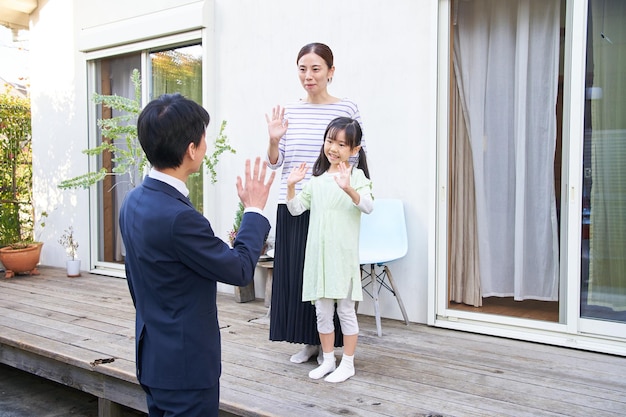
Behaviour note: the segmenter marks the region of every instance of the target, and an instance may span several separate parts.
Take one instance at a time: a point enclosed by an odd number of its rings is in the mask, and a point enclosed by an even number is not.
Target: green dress
[[[314,301],[321,298],[340,299],[350,298],[354,301],[362,301],[361,275],[359,260],[359,239],[361,210],[354,204],[349,196],[336,183],[333,174],[324,173],[320,176],[314,177],[304,185],[301,192],[286,205],[294,216],[310,209],[310,221],[306,246],[303,279],[302,301]],[[359,168],[352,168],[351,185],[361,196],[368,195],[372,198],[372,183]]]

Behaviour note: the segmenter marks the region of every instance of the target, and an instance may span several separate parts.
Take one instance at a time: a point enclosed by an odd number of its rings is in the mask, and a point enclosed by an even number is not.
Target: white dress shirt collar
[[[173,187],[186,197],[189,195],[189,191],[184,182],[174,177],[159,171],[153,168],[152,167],[149,173],[149,177],[164,182],[169,185]]]

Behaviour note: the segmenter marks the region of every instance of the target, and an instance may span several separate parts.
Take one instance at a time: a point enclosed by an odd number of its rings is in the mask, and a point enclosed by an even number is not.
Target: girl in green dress
[[[287,206],[291,214],[295,216],[310,210],[310,220],[305,253],[302,300],[315,303],[318,330],[323,352],[323,363],[308,374],[311,379],[319,379],[325,376],[327,382],[342,382],[354,375],[354,358],[359,330],[354,303],[362,300],[361,277],[359,259],[359,237],[361,213],[370,213],[373,208],[372,184],[369,178],[365,152],[361,148],[362,131],[358,121],[345,117],[340,117],[331,121],[325,132],[323,145],[313,168],[312,177],[296,196],[295,185],[304,178],[309,168],[306,163],[302,163],[291,171],[287,180]],[[335,302],[343,336],[344,347],[340,366],[336,367],[334,352],[334,322]],[[350,166],[349,159],[358,155],[357,167]]]

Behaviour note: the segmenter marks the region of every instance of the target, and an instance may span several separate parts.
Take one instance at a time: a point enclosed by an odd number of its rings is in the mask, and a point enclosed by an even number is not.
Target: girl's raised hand
[[[285,109],[280,106],[275,106],[272,110],[271,116],[267,114],[265,115],[268,126],[268,132],[271,144],[277,145],[280,140],[285,134],[287,132],[288,124],[288,120],[284,119],[284,115]]]
[[[305,176],[308,169],[307,163],[303,162],[298,166],[294,167],[290,173],[287,179],[287,184],[288,186],[293,185],[302,180]]]
[[[338,166],[340,172],[334,177],[336,182],[341,189],[345,190],[350,187],[351,166],[345,162],[341,161]]]

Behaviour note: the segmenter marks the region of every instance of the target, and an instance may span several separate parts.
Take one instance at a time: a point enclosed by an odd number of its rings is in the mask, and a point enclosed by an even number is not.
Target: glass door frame
[[[147,103],[150,98],[151,74],[147,71],[150,67],[150,54],[154,49],[174,48],[196,42],[203,45],[203,78],[206,74],[206,53],[205,42],[206,31],[200,30],[195,30],[187,32],[149,40],[85,53],[85,63],[87,70],[87,82],[89,95],[96,91],[97,81],[97,60],[134,52],[141,52],[141,67],[142,103]],[[123,263],[108,262],[99,260],[99,221],[98,184],[89,189],[90,225],[90,272],[114,277],[125,278],[125,269]],[[88,104],[89,148],[96,147],[98,142],[97,113],[96,105],[89,101]],[[97,156],[90,156],[89,161],[89,166],[94,167],[98,165]],[[203,96],[207,90],[205,86]],[[204,198],[207,198],[205,189]]]
[[[578,266],[577,275],[579,278],[577,283],[578,309],[575,317],[577,321],[577,330],[579,334],[592,335],[602,338],[608,343],[624,343],[626,336],[620,338],[616,335],[626,335],[626,323],[620,322],[614,322],[597,318],[587,318],[581,317],[580,302],[581,298],[581,265],[579,260],[576,266]],[[583,87],[579,89],[581,97],[580,100],[580,108],[576,111],[580,114],[579,121],[580,125],[584,124],[585,96],[585,86],[586,69],[588,12],[589,0],[584,0],[579,7],[583,9],[579,12],[585,15],[581,19],[585,32],[581,35],[583,44],[580,48],[581,52],[579,57],[580,61],[578,67],[582,69],[579,75],[580,79],[577,85],[582,85]],[[581,191],[576,198],[580,210],[575,214],[578,216],[572,219],[572,224],[576,224],[581,228],[582,210],[582,190],[583,172],[582,159],[584,140],[584,129],[581,125],[580,144],[580,150],[579,155],[580,163],[578,171],[575,174],[578,181],[578,186]],[[578,255],[580,260],[581,252],[581,234],[579,230],[577,235],[578,241]],[[572,253],[572,258],[577,254]]]
[[[584,102],[587,13],[587,0],[567,0],[565,8],[565,32],[563,80],[563,134],[562,155],[561,208],[559,316],[559,323],[448,309],[448,302],[448,171],[449,167],[448,156],[450,85],[452,44],[450,29],[453,13],[451,0],[439,0],[438,50],[437,167],[437,187],[434,273],[429,275],[428,307],[428,324],[440,327],[585,349],[626,355],[626,340],[614,336],[626,333],[623,327],[580,318],[581,241],[582,187],[582,159],[584,128]]]

